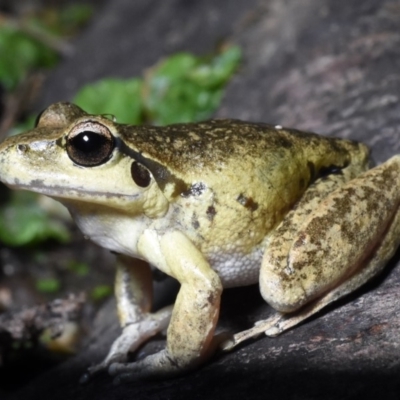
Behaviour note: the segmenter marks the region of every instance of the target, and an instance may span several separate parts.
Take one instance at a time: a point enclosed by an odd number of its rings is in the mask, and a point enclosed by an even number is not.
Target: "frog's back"
[[[368,151],[364,145],[347,140],[323,137],[317,134],[272,126],[267,124],[251,123],[235,120],[211,120],[199,123],[177,124],[164,127],[121,127],[120,132],[138,158],[154,172],[156,179],[172,175],[188,183],[203,173],[219,174],[232,171],[233,167],[238,174],[242,168],[249,175],[249,167],[256,171],[263,171],[268,175],[274,170],[290,170],[291,165],[298,168],[306,164],[311,179],[315,178],[319,170],[335,166],[339,168],[349,164],[351,157],[359,157],[361,162],[366,162]]]
[[[247,284],[256,282],[265,240],[269,232],[274,229],[305,191],[311,182],[331,168],[339,169],[358,162],[361,170],[366,168],[368,151],[363,145],[345,140],[326,138],[314,134],[274,127],[266,124],[255,124],[232,120],[216,120],[195,124],[182,124],[159,128],[139,128],[130,132],[129,140],[133,156],[150,170],[172,205],[172,221],[168,222],[187,234],[203,253],[213,267],[220,274],[225,286],[235,285],[235,271],[248,271]]]

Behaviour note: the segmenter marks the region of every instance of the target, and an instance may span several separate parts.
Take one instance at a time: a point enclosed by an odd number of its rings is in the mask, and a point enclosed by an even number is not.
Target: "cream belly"
[[[228,288],[241,286],[245,286],[258,283],[261,264],[265,246],[259,245],[251,253],[245,254],[233,250],[229,252],[216,251],[211,254],[207,258],[211,266],[218,274],[224,288]]]

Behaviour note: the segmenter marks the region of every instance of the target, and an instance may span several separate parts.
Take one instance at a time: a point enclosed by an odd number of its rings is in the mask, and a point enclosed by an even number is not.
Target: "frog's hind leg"
[[[254,327],[238,333],[233,336],[233,340],[226,341],[223,345],[223,350],[229,350],[248,339],[254,338],[263,333],[268,336],[272,337],[277,336],[281,333],[297,325],[323,308],[332,302],[352,292],[367,282],[384,268],[385,264],[382,260],[385,260],[386,255],[390,258],[393,252],[390,251],[391,245],[389,241],[385,241],[384,246],[378,251],[373,259],[369,262],[367,267],[357,274],[352,277],[339,286],[322,297],[301,308],[301,309],[292,313],[286,313],[278,312],[270,318],[257,322]],[[400,236],[400,212],[396,216],[396,221],[397,227],[396,234]]]
[[[264,321],[259,321],[253,328],[235,335],[232,341],[224,345],[224,349],[229,349],[249,338],[255,337],[264,332],[269,336],[275,336],[301,322],[332,302],[355,290],[381,271],[387,262],[392,257],[400,242],[400,157],[396,156],[385,163],[365,173],[333,191],[310,212],[306,211],[304,216],[303,206],[298,212],[299,207],[288,215],[270,239],[268,250],[265,254],[261,270],[260,287],[264,299],[279,311],[276,315]],[[305,198],[306,208],[312,204],[314,200]]]

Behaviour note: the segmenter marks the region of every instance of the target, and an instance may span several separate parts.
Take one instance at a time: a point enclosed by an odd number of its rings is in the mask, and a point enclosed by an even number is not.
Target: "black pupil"
[[[84,131],[74,137],[71,141],[74,147],[78,150],[86,154],[95,153],[99,151],[104,145],[107,140],[104,136],[93,132],[88,131]]]
[[[114,148],[114,141],[112,136],[106,136],[97,132],[87,131],[83,131],[68,140],[67,147],[68,154],[73,161],[79,165],[88,166],[93,166],[101,164],[108,160],[110,157]]]

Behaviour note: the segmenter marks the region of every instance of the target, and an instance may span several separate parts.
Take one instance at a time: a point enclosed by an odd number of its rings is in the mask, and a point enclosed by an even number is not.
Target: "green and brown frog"
[[[400,196],[400,157],[396,156],[376,168],[369,169],[369,151],[363,144],[274,126],[230,120],[220,120],[163,127],[121,125],[104,116],[87,114],[72,103],[57,103],[44,110],[34,130],[7,139],[0,145],[0,179],[10,187],[42,193],[56,199],[66,206],[85,236],[120,255],[117,269],[116,296],[122,331],[102,363],[89,369],[87,377],[103,369],[108,369],[119,381],[177,374],[196,367],[210,357],[218,346],[228,349],[262,332],[274,336],[297,324],[331,302],[358,288],[381,270],[397,248],[400,240],[399,206]],[[258,283],[263,297],[277,312],[275,316],[220,343],[214,332],[218,320],[221,294],[224,288]],[[174,306],[151,313],[151,271],[149,265],[131,263],[130,258],[146,260],[149,264],[178,280],[181,286]],[[148,338],[167,328],[167,342],[164,350],[132,363],[126,363],[128,352],[136,349]]]

